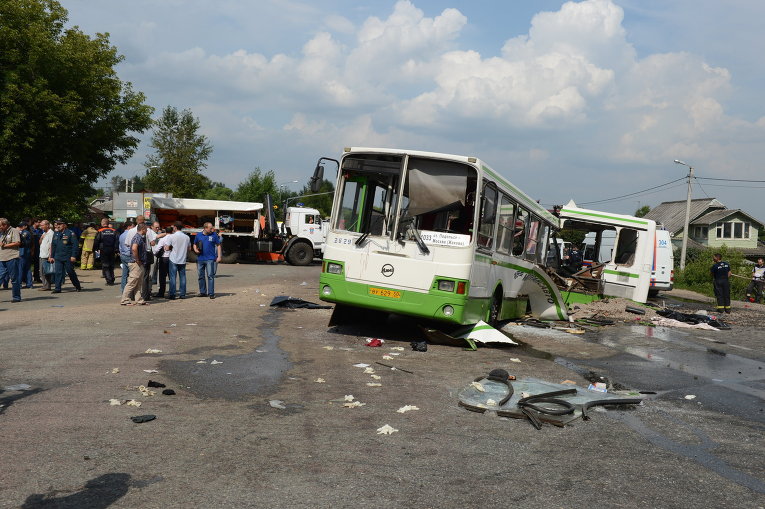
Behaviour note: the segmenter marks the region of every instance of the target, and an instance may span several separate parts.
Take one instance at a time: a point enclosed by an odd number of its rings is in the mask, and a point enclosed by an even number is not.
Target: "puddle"
[[[196,396],[232,400],[240,400],[250,396],[268,394],[274,392],[292,365],[286,353],[279,346],[279,337],[276,333],[280,319],[279,312],[271,312],[266,314],[259,331],[265,341],[255,351],[238,355],[216,355],[206,354],[207,363],[198,364],[199,358],[187,361],[162,360],[158,368]]]

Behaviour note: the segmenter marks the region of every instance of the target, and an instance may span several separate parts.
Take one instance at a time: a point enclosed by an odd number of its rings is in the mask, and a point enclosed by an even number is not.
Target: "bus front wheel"
[[[502,291],[499,287],[492,297],[487,315],[487,323],[495,328],[499,324],[501,311],[502,295]]]

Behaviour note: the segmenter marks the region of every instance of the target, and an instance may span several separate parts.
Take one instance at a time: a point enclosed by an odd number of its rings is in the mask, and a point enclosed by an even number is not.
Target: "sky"
[[[233,188],[257,167],[276,172],[277,181],[296,191],[307,182],[319,156],[338,158],[346,146],[404,148],[479,157],[543,205],[566,204],[571,199],[584,208],[631,214],[641,206],[686,199],[688,167],[672,162],[677,159],[692,166],[697,177],[741,180],[696,180],[692,198],[716,197],[730,208],[739,208],[765,222],[765,112],[764,3],[760,0],[588,0],[573,2],[546,0],[354,0],[98,0],[60,0],[69,13],[69,24],[91,34],[106,32],[125,60],[116,68],[120,78],[142,91],[157,114],[167,105],[191,110],[214,149],[204,174]],[[132,160],[113,173],[129,177],[143,172],[151,132],[146,132]],[[676,181],[645,193],[634,193]]]

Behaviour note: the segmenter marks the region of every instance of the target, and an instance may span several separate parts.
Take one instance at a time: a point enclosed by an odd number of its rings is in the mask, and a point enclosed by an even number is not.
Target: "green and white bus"
[[[492,323],[522,316],[529,310],[534,316],[546,319],[567,320],[567,312],[557,286],[544,270],[551,232],[559,228],[559,220],[478,158],[408,150],[346,147],[338,165],[337,183],[331,221],[325,245],[319,293],[321,300],[335,303],[341,308],[363,308],[460,324],[470,324],[482,320]],[[314,183],[324,177],[318,165]]]

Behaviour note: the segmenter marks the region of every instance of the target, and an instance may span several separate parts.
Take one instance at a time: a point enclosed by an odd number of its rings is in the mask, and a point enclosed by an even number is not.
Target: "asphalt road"
[[[216,285],[219,298],[154,301],[147,307],[120,307],[116,289],[104,286],[96,271],[80,272],[86,291],[55,294],[25,290],[22,303],[10,304],[10,292],[0,290],[0,507],[512,507],[765,507],[763,341],[754,328],[712,333],[620,326],[582,336],[508,327],[523,346],[469,350],[431,344],[427,352],[413,352],[408,342],[419,337],[416,324],[408,320],[366,321],[328,329],[330,310],[284,310],[268,307],[273,296],[289,295],[316,302],[319,266],[223,265]],[[536,430],[528,422],[469,412],[457,405],[457,393],[478,376],[502,367],[521,379],[533,377],[552,382],[571,380],[581,387],[602,376],[615,389],[650,392],[641,407],[592,411],[592,420]],[[151,380],[165,383],[176,395],[143,395],[137,388]],[[110,399],[140,401],[140,408],[110,404]],[[154,421],[135,424],[130,416],[156,414]],[[364,346],[368,337],[386,339],[379,349]],[[349,396],[365,405],[350,409],[342,405]],[[399,431],[389,435],[376,434],[386,423]],[[356,363],[369,363],[376,373],[366,373]],[[415,405],[420,409],[398,414],[403,405]],[[189,289],[195,289],[194,271],[189,270]],[[377,362],[402,368],[393,371]]]

